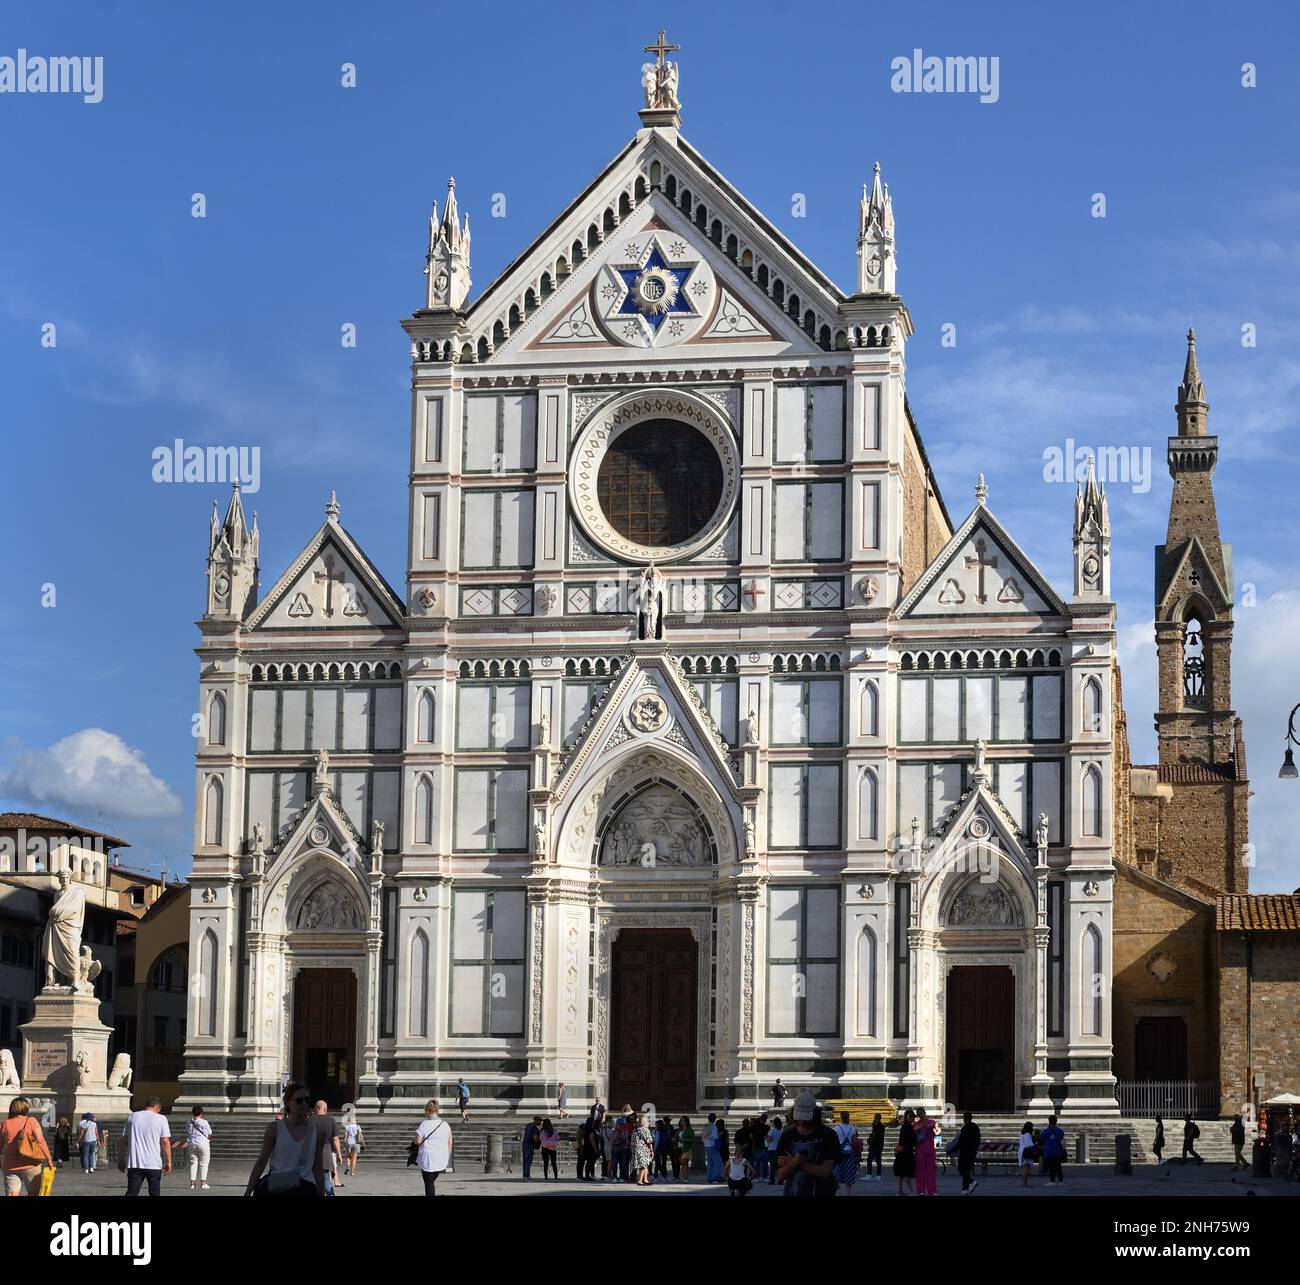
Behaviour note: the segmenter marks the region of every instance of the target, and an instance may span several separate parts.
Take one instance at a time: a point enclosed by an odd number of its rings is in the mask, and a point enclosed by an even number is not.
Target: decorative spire
[[[428,279],[426,307],[459,309],[468,295],[471,283],[470,272],[470,246],[471,240],[468,215],[461,224],[456,198],[454,177],[449,177],[447,194],[441,219],[439,219],[435,200],[430,221],[429,245],[425,270]]]
[[[1179,400],[1176,407],[1178,416],[1180,436],[1204,436],[1207,431],[1206,425],[1208,406],[1205,387],[1201,379],[1195,343],[1195,329],[1188,328],[1187,337],[1187,354],[1182,382],[1179,387]]]
[[[975,494],[977,502],[981,506],[985,505],[987,499],[988,489],[985,480],[984,475],[980,472],[975,489]]]
[[[326,506],[326,516],[328,521],[337,522],[339,517],[340,509],[337,499],[336,492],[332,490]]]
[[[895,286],[894,220],[888,186],[882,183],[880,164],[876,162],[873,168],[873,179],[869,195],[864,183],[860,206],[857,254],[859,262],[858,289],[860,293],[893,293]]]
[[[1194,329],[1189,328],[1187,335],[1188,348],[1183,379],[1179,392],[1181,401],[1205,401],[1205,390],[1200,376],[1198,359],[1195,345],[1196,341]]]

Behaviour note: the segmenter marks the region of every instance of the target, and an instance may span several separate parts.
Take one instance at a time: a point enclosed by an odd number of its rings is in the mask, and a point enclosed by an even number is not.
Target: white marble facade
[[[949,526],[903,396],[909,313],[894,289],[893,205],[878,176],[859,213],[860,293],[843,294],[680,137],[675,103],[643,112],[645,127],[547,233],[467,307],[470,244],[452,193],[430,230],[428,305],[409,318],[413,388],[405,602],[370,563],[330,502],[323,525],[265,595],[256,597],[257,531],[248,531],[238,496],[212,527],[208,606],[202,624],[191,957],[195,962],[183,1100],[265,1111],[302,1038],[294,989],[305,970],[327,968],[356,978],[347,1093],[364,1108],[416,1106],[465,1075],[482,1110],[550,1103],[561,1080],[576,1100],[614,1091],[615,952],[642,929],[685,928],[695,944],[694,990],[680,1035],[695,1055],[691,1108],[763,1101],[774,1076],[835,1095],[892,1096],[932,1107],[957,1100],[947,998],[962,967],[1001,969],[1012,977],[1008,1109],[1064,1099],[1069,1111],[1112,1112],[1110,985],[1113,610],[1105,500],[1092,486],[1075,507],[1077,593],[1061,599],[993,514],[982,483],[965,520]],[[1065,493],[1059,529],[1037,543],[1071,538]]]

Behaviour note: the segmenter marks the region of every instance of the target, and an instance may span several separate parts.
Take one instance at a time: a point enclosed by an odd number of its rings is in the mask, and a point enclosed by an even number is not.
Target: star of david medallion
[[[626,346],[646,348],[684,342],[694,336],[709,318],[715,293],[713,272],[702,255],[680,237],[666,243],[656,234],[642,240],[626,242],[621,248],[624,258],[618,259],[616,250],[592,284],[591,304],[613,340]]]

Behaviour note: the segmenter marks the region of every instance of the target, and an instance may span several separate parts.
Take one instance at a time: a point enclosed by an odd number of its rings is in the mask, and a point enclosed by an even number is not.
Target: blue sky
[[[0,203],[0,349],[5,491],[0,569],[0,801],[104,827],[133,840],[135,864],[189,866],[196,620],[203,606],[207,522],[215,485],[153,483],[151,451],[173,441],[260,446],[263,585],[269,585],[319,523],[329,490],[338,489],[344,522],[396,585],[404,581],[409,364],[398,320],[421,303],[425,218],[451,172],[473,227],[473,274],[481,290],[638,128],[640,49],[662,24],[680,44],[683,133],[843,288],[852,289],[857,192],[878,159],[896,200],[900,288],[918,328],[908,350],[910,398],[955,522],[969,509],[976,472],[987,473],[991,505],[1058,586],[1069,587],[1071,488],[1044,481],[1043,450],[1055,446],[1150,448],[1151,487],[1112,486],[1115,591],[1121,605],[1125,690],[1135,761],[1153,760],[1152,545],[1163,540],[1170,483],[1163,464],[1189,320],[1195,324],[1221,457],[1216,486],[1222,525],[1237,554],[1235,702],[1247,723],[1257,890],[1300,885],[1300,785],[1276,781],[1287,709],[1300,698],[1300,581],[1292,520],[1300,386],[1299,20],[1292,8],[1176,4],[859,7],[800,23],[785,5],[660,5],[650,20],[611,6],[503,4],[414,11],[394,4],[176,6],[106,3],[8,6],[0,52],[103,56],[103,99],[0,94],[5,200]],[[891,92],[891,61],[913,51],[999,58],[999,98]],[[342,63],[357,65],[357,88],[340,87]],[[192,194],[205,194],[207,218],[191,218]],[[344,323],[357,326],[357,347],[339,344]],[[1256,65],[1257,87],[1242,87],[1243,63]],[[45,324],[57,326],[57,347],[40,346]],[[491,217],[493,194],[505,194],[505,218]]]

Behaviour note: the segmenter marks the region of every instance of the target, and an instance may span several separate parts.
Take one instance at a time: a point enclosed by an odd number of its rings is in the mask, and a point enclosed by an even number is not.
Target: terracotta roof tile
[[[1221,931],[1300,931],[1300,893],[1290,894],[1228,894],[1217,897],[1216,927]]]
[[[20,829],[37,832],[54,832],[70,836],[79,836],[103,838],[108,841],[107,847],[130,847],[126,840],[74,823],[27,812],[0,812],[0,831],[15,830]]]

